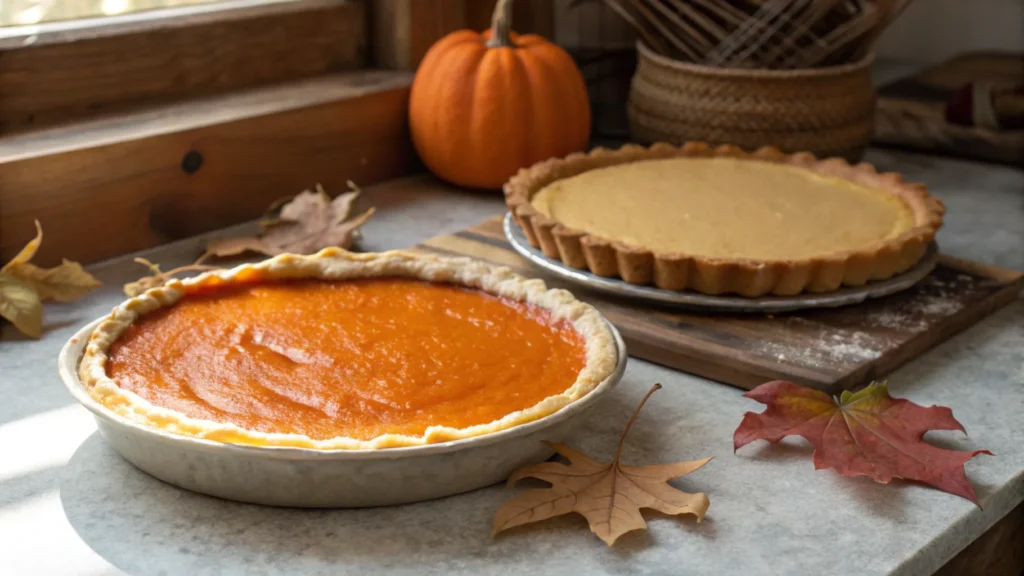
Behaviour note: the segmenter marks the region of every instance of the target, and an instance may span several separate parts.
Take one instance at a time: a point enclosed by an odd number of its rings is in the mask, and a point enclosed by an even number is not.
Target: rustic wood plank
[[[774,379],[785,379],[832,393],[861,386],[888,373],[1016,299],[1022,286],[1020,273],[942,256],[936,270],[917,286],[902,293],[849,307],[771,315],[705,314],[644,305],[603,295],[565,282],[534,267],[512,250],[503,236],[500,219],[491,219],[468,229],[429,240],[418,248],[425,251],[470,256],[507,266],[524,275],[542,278],[551,285],[571,289],[578,297],[597,306],[621,332],[633,356],[746,389]]]
[[[180,15],[160,19],[135,17],[113,18],[107,27],[88,22],[83,27],[36,32],[31,39],[9,34],[0,44],[0,133],[25,130],[130,107],[170,101],[365,67],[367,59],[365,6],[362,2],[331,0],[302,0],[293,2],[261,3],[234,9],[183,11]]]
[[[935,573],[935,576],[1021,576],[1024,572],[1024,504],[1020,504]]]
[[[495,0],[376,0],[369,5],[372,31],[373,61],[376,66],[389,69],[414,70],[429,48],[440,38],[453,31],[467,28],[480,31],[489,27]],[[554,35],[554,14],[551,0],[518,0],[513,7],[513,30],[522,33],[535,33],[550,38]]]
[[[404,175],[419,168],[408,138],[406,111],[410,75],[398,72],[364,71],[323,77],[287,85],[182,104],[36,133],[0,138],[0,262],[11,257],[33,234],[33,219],[41,220],[47,237],[37,258],[41,264],[51,264],[64,257],[88,263],[258,217],[270,202],[321,182],[330,191],[341,192],[349,179],[363,185]]]
[[[552,40],[555,35],[555,6],[553,0],[516,0],[513,5],[512,22],[514,32],[536,34]],[[490,27],[491,20],[495,4],[495,0],[468,2],[466,8],[466,27],[476,30],[484,30]]]
[[[373,63],[376,67],[401,70],[414,70],[428,49],[436,40],[453,31],[466,27],[466,0],[379,0],[370,4],[372,28]]]
[[[466,27],[466,4],[473,0],[409,0],[408,5],[410,13],[409,20],[412,26],[408,29],[409,39],[408,65],[410,69],[417,67],[421,59],[436,41],[449,33]]]

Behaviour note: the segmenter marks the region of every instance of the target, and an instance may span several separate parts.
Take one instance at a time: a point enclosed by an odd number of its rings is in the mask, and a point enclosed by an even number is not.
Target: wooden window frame
[[[368,64],[365,3],[351,0],[298,0],[279,2],[264,0],[231,0],[223,2],[123,15],[0,30],[0,134],[22,132],[121,111],[327,74],[364,69]]]
[[[47,235],[37,259],[42,265],[68,258],[88,263],[256,218],[271,201],[321,183],[330,191],[341,191],[349,178],[363,186],[423,170],[409,140],[406,116],[411,73],[433,41],[456,28],[486,29],[493,3],[470,0],[231,0],[164,10],[0,30],[0,262],[7,260],[34,234],[34,220],[40,220]],[[515,16],[521,29],[551,34],[551,0],[518,0]]]

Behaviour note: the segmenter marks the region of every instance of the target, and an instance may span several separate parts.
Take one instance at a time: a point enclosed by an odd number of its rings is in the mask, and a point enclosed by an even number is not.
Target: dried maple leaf
[[[774,443],[789,435],[801,435],[815,447],[813,458],[815,469],[833,468],[842,476],[866,476],[880,483],[887,483],[894,477],[923,482],[978,504],[974,491],[964,472],[964,464],[979,453],[992,454],[988,450],[958,451],[937,448],[922,441],[928,430],[965,430],[946,407],[922,407],[907,400],[890,398],[886,383],[873,383],[855,394],[844,390],[838,402],[826,394],[784,381],[773,381],[760,386],[744,395],[768,406],[763,413],[746,413],[734,436],[735,450],[759,438]]]
[[[556,443],[547,443],[571,463],[546,462],[521,468],[513,473],[508,480],[509,486],[524,478],[531,477],[551,483],[550,488],[529,491],[504,504],[497,512],[493,524],[492,536],[506,529],[574,512],[584,516],[595,534],[610,546],[626,532],[646,528],[640,508],[652,508],[667,514],[694,514],[700,523],[710,503],[705,493],[689,494],[670,486],[667,481],[690,473],[702,467],[712,459],[639,467],[621,465],[620,458],[624,441],[644,404],[653,392],[662,387],[657,383],[643,398],[623,432],[614,459],[607,463],[597,462],[578,450]]]
[[[144,258],[135,258],[134,261],[145,266],[150,269],[152,275],[144,277],[137,281],[125,284],[123,288],[125,294],[130,297],[135,297],[149,289],[164,285],[168,281],[175,275],[182,272],[193,271],[206,271],[220,269],[215,266],[209,266],[196,264],[184,266],[165,272],[161,271],[159,265],[155,264]]]
[[[51,268],[41,268],[29,262],[37,252],[43,237],[40,223],[36,221],[36,235],[13,259],[0,269],[0,316],[10,321],[19,331],[33,338],[40,338],[42,330],[42,301],[53,300],[65,302],[74,300],[97,288],[101,284],[77,263],[65,260],[58,266]]]
[[[350,209],[361,191],[350,182],[351,191],[332,200],[318,184],[316,192],[304,191],[285,203],[275,202],[270,210],[280,209],[277,218],[261,222],[263,230],[258,236],[230,238],[211,241],[199,262],[210,256],[221,257],[233,256],[247,252],[255,252],[273,256],[284,253],[311,254],[328,247],[350,248],[357,236],[359,229],[374,213],[373,208],[349,220]]]

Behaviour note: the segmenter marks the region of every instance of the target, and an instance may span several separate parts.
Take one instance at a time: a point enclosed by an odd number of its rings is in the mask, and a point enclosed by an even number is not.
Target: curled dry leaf
[[[144,277],[137,281],[125,284],[123,288],[125,294],[130,297],[135,297],[152,288],[155,288],[163,285],[177,274],[189,271],[207,271],[219,269],[220,267],[195,264],[179,267],[166,272],[161,271],[159,265],[155,264],[144,258],[135,258],[134,261],[147,267],[151,271],[151,275]]]
[[[18,254],[0,270],[0,272],[5,271],[12,266],[29,262],[36,254],[41,243],[43,236],[41,225],[37,219],[35,222],[36,232],[36,236],[24,246]]]
[[[10,321],[18,330],[27,335],[36,338],[41,337],[43,311],[41,302],[51,300],[65,302],[72,301],[93,290],[101,284],[79,264],[66,260],[54,268],[41,268],[29,262],[37,253],[43,237],[40,223],[35,221],[37,235],[9,262],[0,269],[0,316]]]
[[[978,504],[974,491],[964,472],[964,464],[978,454],[991,454],[988,450],[957,451],[938,448],[923,442],[923,435],[930,430],[965,430],[947,407],[923,407],[904,399],[896,399],[889,396],[886,383],[874,383],[855,393],[844,391],[837,402],[827,394],[784,381],[771,381],[743,395],[767,405],[763,413],[746,413],[734,436],[734,449],[756,440],[767,440],[773,444],[790,435],[801,435],[815,447],[813,459],[815,469],[833,468],[842,476],[866,476],[880,483],[887,483],[894,477],[923,482]]]
[[[647,528],[639,509],[652,508],[669,515],[693,514],[701,521],[710,504],[704,493],[689,494],[670,486],[666,481],[694,472],[712,459],[639,467],[621,465],[620,458],[624,441],[644,404],[653,392],[662,387],[657,383],[643,398],[623,432],[614,459],[609,463],[597,462],[582,452],[561,444],[547,443],[569,461],[568,465],[558,462],[546,462],[521,468],[513,473],[508,480],[509,486],[528,476],[551,483],[550,488],[529,491],[504,504],[497,512],[494,521],[492,535],[513,527],[574,512],[584,516],[595,534],[610,546],[621,536],[630,531]]]
[[[357,237],[359,229],[375,213],[373,208],[350,219],[349,214],[353,204],[361,191],[349,181],[351,191],[343,194],[332,200],[319,184],[316,191],[304,191],[285,203],[275,202],[270,211],[280,210],[276,217],[260,222],[263,230],[258,236],[230,238],[215,240],[208,244],[206,252],[199,261],[212,257],[227,257],[249,252],[259,253],[271,256],[284,253],[311,254],[328,247],[350,248]]]
[[[41,300],[31,286],[14,277],[7,274],[0,274],[0,316],[8,320],[22,333],[33,338],[40,338],[42,330],[43,309]]]
[[[47,269],[41,268],[29,263],[21,263],[11,266],[6,272],[31,285],[43,301],[51,300],[63,302],[69,302],[77,299],[97,288],[101,284],[79,264],[65,259],[60,265]]]

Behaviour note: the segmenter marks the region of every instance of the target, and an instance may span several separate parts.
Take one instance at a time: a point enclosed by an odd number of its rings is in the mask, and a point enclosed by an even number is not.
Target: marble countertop
[[[736,389],[631,358],[623,384],[589,418],[572,443],[598,457],[609,457],[633,406],[654,381],[665,384],[643,411],[623,455],[628,463],[656,463],[716,456],[707,467],[674,483],[685,490],[707,492],[712,503],[704,523],[646,512],[650,531],[629,533],[610,549],[589,532],[582,517],[568,516],[511,531],[491,540],[490,527],[494,511],[519,490],[496,486],[440,500],[396,507],[355,510],[289,510],[233,503],[186,492],[152,479],[118,457],[98,434],[91,416],[66,393],[56,374],[57,351],[76,329],[121,301],[120,286],[144,272],[126,256],[91,268],[106,286],[78,304],[48,306],[44,339],[24,340],[5,324],[0,346],[0,572],[7,574],[143,574],[480,574],[509,572],[539,574],[770,574],[929,575],[1024,499],[1024,301],[1020,300],[894,373],[889,380],[893,393],[924,405],[948,405],[970,434],[929,433],[931,442],[956,449],[989,448],[996,457],[979,456],[965,467],[984,508],[928,487],[900,481],[885,486],[813,469],[809,444],[791,438],[774,447],[762,442],[732,453],[731,437],[744,412],[762,408]],[[873,150],[867,160],[927,184],[950,208],[938,242],[947,253],[1009,268],[1024,269],[1024,171],[903,153]],[[421,180],[395,182],[369,189],[365,198],[380,209],[365,231],[364,250],[403,248],[438,233],[454,231],[503,211],[498,197],[423,185]],[[202,241],[193,239],[147,251],[144,256],[168,268],[195,258]]]

